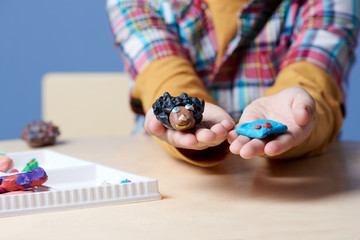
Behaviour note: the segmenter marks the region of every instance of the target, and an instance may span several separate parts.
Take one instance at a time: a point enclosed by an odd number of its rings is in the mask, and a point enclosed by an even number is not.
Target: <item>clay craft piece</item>
[[[4,172],[5,173],[14,167],[14,163],[12,159],[5,155],[0,155],[0,172]]]
[[[164,95],[157,99],[153,105],[152,104],[153,111],[156,117],[166,128],[173,129],[181,131],[188,130],[192,128],[197,124],[201,122],[202,118],[202,114],[204,110],[205,104],[204,100],[200,100],[195,97],[189,97],[186,93],[182,93],[179,97],[173,97],[167,92],[165,92]]]
[[[34,158],[28,162],[21,172],[26,172],[39,167],[39,165],[35,158]],[[20,172],[15,168],[11,168],[7,170],[6,173],[16,173]],[[13,167],[13,165],[11,166]]]
[[[9,169],[6,173],[18,173],[19,172],[18,169],[14,168]]]
[[[22,130],[21,138],[27,142],[29,146],[34,147],[39,147],[43,146],[54,145],[56,141],[56,138],[60,135],[59,128],[50,122],[38,121],[39,122],[33,121]]]
[[[127,179],[123,180],[122,179],[120,183],[122,184],[123,183],[131,183],[131,180]]]
[[[266,137],[271,134],[278,134],[285,133],[287,130],[287,126],[281,123],[271,120],[265,119],[261,119],[263,120],[258,120],[251,122],[242,124],[236,129],[236,133],[247,136],[251,138],[257,138],[261,139]]]
[[[42,184],[46,182],[48,178],[48,177],[44,169],[39,167],[40,168],[35,168],[29,171],[13,175],[5,176],[0,176],[0,193],[3,192],[15,191],[20,190],[31,188],[33,188]]]
[[[35,168],[38,168],[39,167],[38,163],[34,157],[33,159],[29,161],[21,172],[26,172],[31,170]]]

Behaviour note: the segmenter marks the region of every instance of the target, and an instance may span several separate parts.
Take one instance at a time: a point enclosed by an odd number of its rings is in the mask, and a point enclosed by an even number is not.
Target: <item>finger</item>
[[[250,138],[242,135],[237,135],[237,136],[232,142],[229,147],[230,151],[234,154],[240,154],[240,152],[243,146],[251,140]],[[232,132],[233,137],[235,137],[233,133]]]
[[[223,124],[219,123],[221,124],[216,124],[213,126],[212,126],[210,130],[215,134],[216,138],[223,138],[227,135],[228,131]]]
[[[241,148],[240,152],[240,156],[245,159],[250,159],[257,156],[261,155],[264,153],[265,141],[264,141],[260,139],[253,139],[247,143]]]
[[[151,135],[157,136],[161,136],[161,135],[165,134],[165,133],[167,129],[162,123],[155,118],[147,118],[145,121],[145,130]]]
[[[267,143],[264,149],[264,153],[269,156],[275,156],[283,153],[289,150],[294,146],[297,145],[297,142],[292,134],[285,134],[277,136],[277,138]]]
[[[167,142],[171,145],[177,147],[186,148],[190,148],[196,145],[198,142],[194,134],[186,132],[178,131],[170,129],[166,131],[164,135],[159,136],[160,139]]]
[[[228,142],[231,144],[240,136],[235,132],[237,131],[233,130],[231,131],[230,131],[227,137]]]
[[[152,109],[151,109],[147,111],[145,118],[144,127],[147,132],[151,135],[159,136],[165,133],[166,129],[166,128],[156,117]]]
[[[227,132],[228,132],[234,129],[235,125],[235,123],[232,119],[231,121],[229,120],[224,120],[220,123],[223,125]]]
[[[240,145],[242,145],[250,141],[250,138],[243,135],[238,135],[240,134],[236,133],[236,129],[242,124],[258,120],[258,117],[255,116],[251,114],[246,114],[244,110],[244,114],[241,117],[238,124],[234,125],[233,126],[227,137],[228,142],[231,144],[236,140],[242,141]],[[235,151],[238,149],[234,147],[239,145],[239,143],[235,143],[235,144],[233,147]],[[236,152],[237,155],[239,152]]]
[[[304,126],[314,119],[315,118],[316,110],[316,105],[314,100],[310,94],[306,92],[302,92],[302,93],[297,94],[294,99],[292,106],[292,110],[295,122],[300,126]]]
[[[212,130],[204,128],[201,128],[195,131],[195,136],[196,138],[199,142],[208,143],[215,141],[217,137],[215,133]]]

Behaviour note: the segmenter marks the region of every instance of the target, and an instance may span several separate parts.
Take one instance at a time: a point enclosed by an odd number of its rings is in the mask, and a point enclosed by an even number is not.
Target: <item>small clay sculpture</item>
[[[279,134],[283,133],[287,131],[287,126],[281,123],[272,120],[264,119],[260,119],[262,120],[258,120],[251,122],[242,124],[235,130],[238,134],[247,136],[251,138],[264,138],[271,134]]]
[[[29,171],[13,175],[5,176],[0,176],[0,193],[11,191],[15,191],[20,190],[37,187],[47,181],[48,177],[44,169],[40,168],[35,168]]]
[[[61,134],[60,133],[58,127],[54,125],[50,122],[38,121],[39,122],[34,121],[33,122],[26,126],[22,131],[21,138],[27,142],[31,147],[38,147],[50,145],[54,145],[56,141],[57,136]]]
[[[152,106],[154,113],[156,117],[164,126],[168,128],[182,131],[191,129],[197,124],[201,122],[205,104],[204,100],[200,100],[195,97],[189,97],[186,93],[182,93],[181,95],[176,97],[172,97],[168,92],[165,92],[164,95],[157,99]]]
[[[5,155],[0,155],[0,172],[6,173],[8,171],[14,167],[14,163],[12,159]]]

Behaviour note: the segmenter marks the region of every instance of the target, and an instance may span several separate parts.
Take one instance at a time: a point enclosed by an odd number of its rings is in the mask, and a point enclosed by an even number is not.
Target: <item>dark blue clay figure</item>
[[[251,138],[264,138],[271,134],[279,134],[283,133],[287,131],[287,126],[278,122],[266,119],[260,119],[262,120],[258,120],[251,122],[242,124],[236,129],[236,133],[247,136]]]

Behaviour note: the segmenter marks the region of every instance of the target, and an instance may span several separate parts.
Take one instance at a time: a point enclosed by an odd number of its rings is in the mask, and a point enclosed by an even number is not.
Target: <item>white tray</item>
[[[23,152],[7,153],[7,156],[13,159],[15,168],[21,171],[28,161],[34,158],[38,161],[40,167],[44,169],[48,176],[48,181],[43,184],[49,188],[42,192],[40,187],[38,192],[32,192],[20,194],[8,195],[4,195],[0,194],[0,217],[26,214],[46,211],[50,211],[80,208],[103,205],[120,204],[162,199],[158,189],[158,180],[136,175],[62,154],[51,150],[36,150]],[[130,183],[119,183],[126,179],[132,180]],[[0,173],[0,175],[8,175]]]

